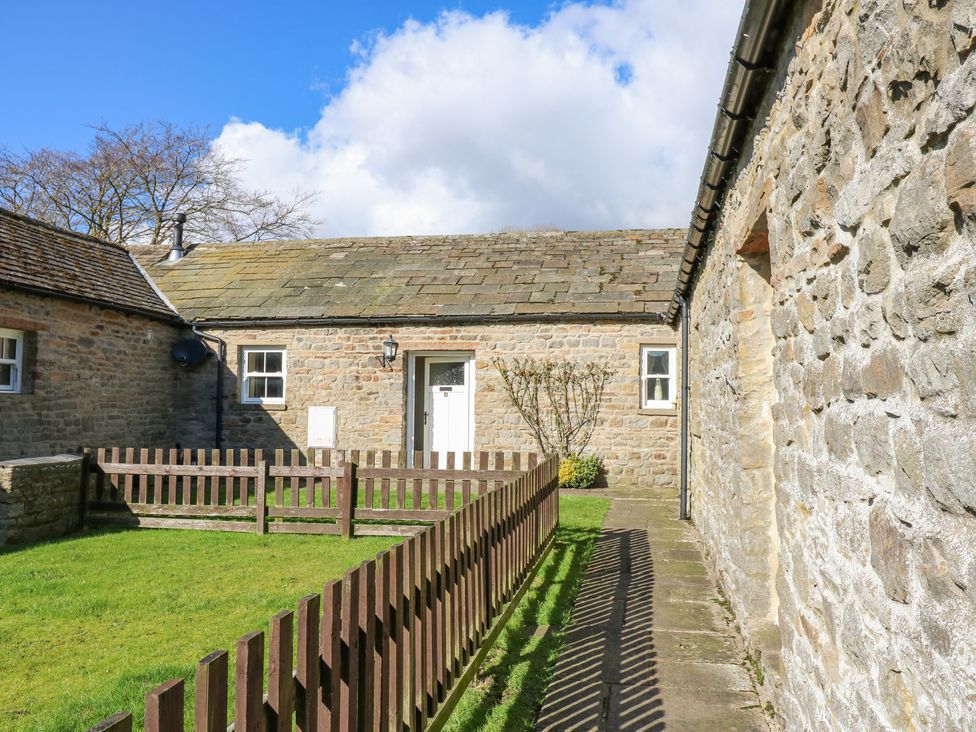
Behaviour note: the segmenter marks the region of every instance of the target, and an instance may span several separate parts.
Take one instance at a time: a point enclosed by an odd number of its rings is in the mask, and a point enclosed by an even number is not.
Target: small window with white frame
[[[645,409],[674,409],[676,398],[676,349],[672,347],[653,345],[642,345],[641,350],[641,407]]]
[[[22,375],[24,359],[24,332],[6,329],[0,329],[0,393],[20,393],[22,386]]]
[[[286,349],[274,347],[244,347],[242,354],[241,393],[241,402],[247,404],[285,404],[286,359]]]

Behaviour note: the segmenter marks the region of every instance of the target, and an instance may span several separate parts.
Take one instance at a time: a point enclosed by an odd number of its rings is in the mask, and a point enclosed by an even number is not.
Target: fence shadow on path
[[[665,722],[656,669],[656,654],[652,632],[653,612],[654,568],[646,530],[622,529],[603,529],[589,563],[563,647],[556,664],[547,695],[538,719],[537,730],[552,731],[612,730],[621,732],[665,730]]]
[[[534,583],[536,588],[526,598],[516,617],[501,636],[481,675],[491,677],[491,688],[473,709],[457,713],[448,725],[448,729],[480,729],[487,728],[505,690],[509,689],[511,677],[517,672],[531,679],[543,679],[547,670],[548,660],[561,642],[558,632],[545,633],[536,645],[530,643],[530,634],[546,622],[557,628],[569,619],[571,604],[584,578],[588,560],[599,536],[598,530],[560,525],[557,529],[551,554]],[[528,713],[533,716],[537,709],[531,707],[535,690],[532,684],[525,684],[518,697],[509,705],[511,716]],[[559,582],[559,589],[553,596],[544,590],[555,582]],[[506,634],[517,634],[521,642],[507,643]],[[505,719],[506,726],[521,726],[518,719]],[[542,603],[546,603],[553,609],[547,613]],[[506,648],[502,654],[494,655],[499,648]]]

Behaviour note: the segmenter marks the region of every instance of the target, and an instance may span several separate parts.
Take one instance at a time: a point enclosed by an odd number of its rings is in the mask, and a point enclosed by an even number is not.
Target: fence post
[[[343,473],[340,499],[341,503],[340,510],[340,525],[341,535],[347,539],[353,536],[353,516],[356,504],[357,481],[355,463],[346,461],[343,465]]]
[[[266,728],[269,732],[289,732],[293,729],[296,691],[293,675],[293,659],[294,655],[293,638],[294,614],[290,611],[283,611],[271,619],[271,633],[268,664],[268,702],[265,709],[267,717]]]
[[[90,448],[85,448],[83,453],[81,462],[80,489],[80,501],[78,517],[78,530],[83,529],[85,524],[90,481],[92,458],[92,454]]]
[[[558,463],[553,457],[553,469],[552,486],[549,493],[553,504],[553,511],[554,515],[552,525],[553,533],[559,524],[559,495],[558,472]]]
[[[235,691],[235,730],[241,732],[256,732],[265,728],[265,715],[263,699],[264,635],[263,630],[245,634],[238,640],[236,650]]]
[[[301,732],[317,732],[320,727],[318,720],[318,695],[320,688],[319,646],[320,598],[319,594],[310,594],[301,599],[298,606],[297,659],[295,698],[295,707],[296,711],[295,728]]]
[[[493,504],[494,498],[492,494],[487,495],[482,511],[482,524],[481,535],[483,559],[484,613],[484,622],[485,630],[490,628],[493,617],[492,608],[495,600],[494,579],[496,570],[493,546],[494,537],[493,518]]]
[[[268,464],[264,461],[258,461],[256,466],[257,470],[255,485],[256,517],[257,523],[256,530],[257,534],[262,535],[266,532],[267,506],[266,503],[266,482],[268,475]],[[244,478],[242,482],[242,504],[246,504],[247,478]]]
[[[195,679],[195,732],[226,732],[227,726],[228,698],[228,653],[224,651],[215,651],[203,658],[198,663]]]
[[[184,680],[180,678],[165,683],[155,688],[147,694],[145,702],[145,732],[182,732],[184,728]]]

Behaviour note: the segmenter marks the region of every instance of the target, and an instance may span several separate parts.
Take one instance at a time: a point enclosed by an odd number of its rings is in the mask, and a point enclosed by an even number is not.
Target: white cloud
[[[286,196],[297,188],[319,193],[312,213],[322,221],[321,236],[499,231],[503,228],[549,225],[567,229],[685,226],[688,222],[740,7],[729,0],[630,0],[609,5],[571,4],[556,10],[535,28],[516,25],[502,12],[479,17],[457,12],[444,13],[433,23],[408,22],[398,30],[354,45],[358,58],[343,90],[329,100],[316,124],[305,135],[269,129],[259,122],[230,121],[216,141],[228,154],[243,159],[246,183]]]

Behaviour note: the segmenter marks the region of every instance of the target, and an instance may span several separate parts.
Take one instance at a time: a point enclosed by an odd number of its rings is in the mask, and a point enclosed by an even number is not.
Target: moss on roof
[[[167,265],[163,249],[135,251],[156,283],[186,319],[196,321],[388,318],[485,318],[662,314],[672,297],[685,236],[684,229],[591,232],[526,232],[483,235],[365,238],[196,245],[179,262]]]
[[[111,308],[159,319],[175,321],[179,318],[159,295],[126,249],[117,245],[50,225],[0,208],[0,285],[20,289],[44,293],[63,298],[88,301]]]

